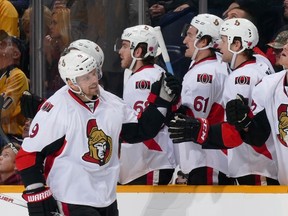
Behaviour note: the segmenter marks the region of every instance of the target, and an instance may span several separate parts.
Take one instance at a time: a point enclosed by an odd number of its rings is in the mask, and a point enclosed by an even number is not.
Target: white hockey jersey
[[[155,138],[146,141],[142,143],[135,144],[131,144],[123,142],[121,145],[120,162],[120,172],[119,183],[124,184],[128,183],[131,181],[152,171],[162,169],[172,169],[176,167],[175,156],[174,157],[173,144],[168,133],[168,127],[164,126]],[[162,68],[157,65],[143,66],[140,70],[134,73],[128,78],[124,87],[123,96],[123,100],[130,106],[139,113],[143,112],[148,105],[147,98],[150,92],[152,84],[159,79],[162,73],[165,72]]]
[[[229,177],[239,177],[252,174],[256,174],[272,178],[276,178],[275,168],[275,164],[272,158],[271,153],[267,147],[267,145],[263,145],[261,148],[257,147],[253,147],[244,143],[237,147],[232,149],[228,149],[228,161]],[[255,60],[250,61],[246,62],[236,69],[230,74],[226,80],[225,85],[223,96],[223,102],[225,105],[228,101],[236,98],[237,94],[241,94],[242,95],[249,100],[249,107],[252,103],[252,91],[257,83],[265,76],[270,72],[267,65],[263,62],[257,64]]]
[[[191,65],[189,70],[184,76],[182,84],[183,85],[181,94],[182,104],[190,109],[190,115],[199,118],[207,118],[211,124],[222,122],[224,118],[224,107],[221,105],[225,80],[228,74],[226,63],[222,63],[214,57],[209,57]],[[224,151],[220,150],[204,149],[198,144],[191,142],[182,142],[184,143],[174,144],[175,154],[181,170],[185,173],[189,173],[193,169],[206,166],[213,168],[224,173],[228,172],[227,158]]]
[[[262,82],[257,85],[253,90],[253,105],[254,110],[253,112],[255,115],[262,110],[265,109],[267,117],[269,121],[271,129],[271,133],[269,138],[266,142],[272,155],[273,160],[275,163],[275,169],[278,173],[278,180],[281,185],[288,185],[288,165],[287,161],[288,157],[288,127],[287,123],[288,115],[287,76],[287,71],[283,70],[283,71],[277,73],[263,78]]]
[[[64,86],[45,102],[33,120],[29,131],[30,137],[26,138],[22,145],[23,150],[27,152],[39,152],[48,147],[59,140],[64,140],[64,144],[59,151],[46,158],[45,163],[45,172],[47,184],[51,189],[56,200],[66,203],[92,206],[97,207],[104,207],[108,206],[116,200],[116,188],[119,175],[119,135],[123,124],[129,122],[137,122],[137,113],[123,102],[120,98],[106,91],[100,87],[100,96],[93,111],[92,111],[76,96],[69,90],[67,86]]]

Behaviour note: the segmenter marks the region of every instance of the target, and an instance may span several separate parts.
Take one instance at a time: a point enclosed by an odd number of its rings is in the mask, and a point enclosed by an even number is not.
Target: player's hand
[[[205,143],[207,141],[209,129],[209,123],[207,119],[189,117],[179,113],[178,112],[170,122],[169,126],[168,131],[170,134],[170,138],[172,139],[173,143],[178,143],[190,141],[197,142],[195,143],[201,144]]]
[[[182,84],[177,77],[176,77],[169,73],[165,73],[164,86],[165,91],[170,95],[173,96],[172,102],[174,103],[178,101],[180,97],[182,88]]]
[[[179,98],[181,91],[181,83],[179,82],[177,83],[176,77],[172,76],[165,77],[167,76],[163,72],[159,80],[153,83],[151,87],[151,92],[149,96],[148,95],[148,100],[149,102],[154,104],[159,107],[164,107],[168,108],[169,107],[173,104],[174,100]]]
[[[29,214],[29,216],[45,216],[60,215],[56,200],[53,198],[52,193],[49,188],[45,188],[43,185],[43,187],[37,188],[32,190],[24,191],[22,196],[27,202]]]
[[[227,122],[235,126],[237,130],[241,130],[247,128],[251,122],[251,118],[253,115],[248,104],[248,99],[239,94],[237,94],[237,98],[233,100],[230,100],[226,105],[226,114]]]
[[[34,94],[32,94],[28,91],[24,91],[21,97],[20,101],[21,109],[21,113],[27,118],[34,118],[34,117],[42,104],[45,100],[42,98]]]

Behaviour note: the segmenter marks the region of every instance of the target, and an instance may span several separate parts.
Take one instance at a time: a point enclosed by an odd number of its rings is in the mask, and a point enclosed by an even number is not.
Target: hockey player
[[[263,79],[253,90],[252,99],[253,97],[253,107],[251,107],[254,115],[251,115],[250,109],[240,98],[229,101],[227,105],[227,119],[229,115],[229,123],[235,125],[238,129],[242,139],[247,143],[254,146],[262,146],[265,141],[267,142],[272,140],[272,142],[275,147],[275,151],[274,160],[277,164],[278,172],[278,180],[281,185],[288,185],[288,168],[287,163],[288,149],[287,151],[288,141],[287,129],[288,109],[287,86],[288,74],[286,69],[277,73],[263,78]],[[283,48],[279,61],[279,62],[284,68],[288,68],[288,43]],[[222,128],[223,132],[225,133],[226,128]],[[237,141],[233,143],[237,146]]]
[[[156,82],[160,75],[165,72],[163,68],[155,64],[156,57],[159,52],[158,42],[153,27],[146,25],[139,25],[127,28],[123,32],[121,38],[121,42],[119,51],[119,55],[121,59],[121,67],[125,69],[129,69],[132,73],[125,82],[123,92],[123,101],[140,114],[145,110],[149,103],[148,98],[153,83]],[[124,184],[161,185],[166,185],[170,183],[176,165],[173,148],[173,144],[169,137],[168,131],[168,127],[164,126],[155,138],[143,142],[138,145],[131,144],[126,140],[122,140],[120,159],[120,176],[119,183]],[[181,90],[179,87],[179,95]],[[134,163],[134,167],[130,165]]]
[[[224,121],[224,107],[221,105],[225,79],[228,75],[226,63],[222,63],[217,57],[216,50],[217,42],[220,38],[219,30],[223,20],[217,16],[210,14],[199,14],[192,19],[188,29],[184,32],[185,36],[183,43],[186,47],[185,57],[189,57],[192,61],[188,70],[183,79],[183,86],[181,94],[182,104],[181,110],[187,115],[197,118],[207,118],[212,125]],[[223,151],[215,150],[204,150],[198,145],[194,145],[190,142],[184,142],[174,146],[176,155],[180,165],[181,170],[185,173],[189,173],[187,184],[192,185],[232,184],[224,173],[228,173],[227,158]]]
[[[166,80],[168,90],[172,92],[169,96],[164,89],[164,76],[152,85],[151,92],[153,96],[150,104],[143,113],[141,117],[137,118],[137,113],[116,96],[104,90],[98,83],[98,76],[100,68],[100,60],[92,57],[79,50],[67,50],[61,57],[59,61],[59,73],[66,85],[60,89],[43,104],[32,121],[28,137],[24,141],[16,159],[16,165],[21,175],[25,188],[22,196],[28,203],[29,215],[53,215],[59,212],[63,215],[79,216],[87,215],[118,216],[116,196],[116,188],[119,172],[119,135],[132,143],[142,141],[155,136],[161,127],[165,119],[164,115],[172,100],[176,97],[173,86],[170,89],[170,80]]]
[[[223,96],[223,101],[225,105],[229,100],[236,99],[237,94],[241,94],[247,99],[250,106],[252,105],[252,101],[251,97],[252,91],[256,84],[266,75],[267,65],[261,64],[257,64],[252,52],[252,48],[258,43],[258,35],[256,27],[248,20],[241,18],[233,18],[225,21],[221,27],[220,34],[221,34],[222,42],[220,45],[220,50],[223,54],[222,59],[230,64],[231,72],[226,81]],[[236,148],[228,149],[228,162],[229,176],[237,178],[238,184],[247,184],[254,185],[261,184],[260,175],[275,179],[277,178],[275,162],[274,162],[272,157],[274,150],[273,145],[265,145],[260,148],[252,147],[248,145],[240,145]],[[204,139],[206,134],[203,129],[201,139]],[[183,135],[176,135],[174,131],[172,136],[178,137]],[[233,139],[231,144],[226,144],[226,146],[233,146]],[[228,134],[225,132],[225,139],[227,139]]]

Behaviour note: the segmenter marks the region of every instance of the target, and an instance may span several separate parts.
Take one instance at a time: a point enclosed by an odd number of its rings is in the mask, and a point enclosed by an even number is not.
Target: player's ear
[[[69,79],[67,79],[67,85],[72,89],[76,91],[79,91],[80,90],[78,86],[74,85],[72,81]]]
[[[143,50],[139,45],[134,51],[134,57],[139,58],[140,58],[144,56],[143,51]]]

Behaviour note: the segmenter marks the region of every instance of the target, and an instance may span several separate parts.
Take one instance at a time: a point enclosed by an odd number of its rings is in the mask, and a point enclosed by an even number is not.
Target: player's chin
[[[184,57],[191,58],[192,56],[192,54],[191,53],[188,49],[186,50],[184,55],[186,56]]]

